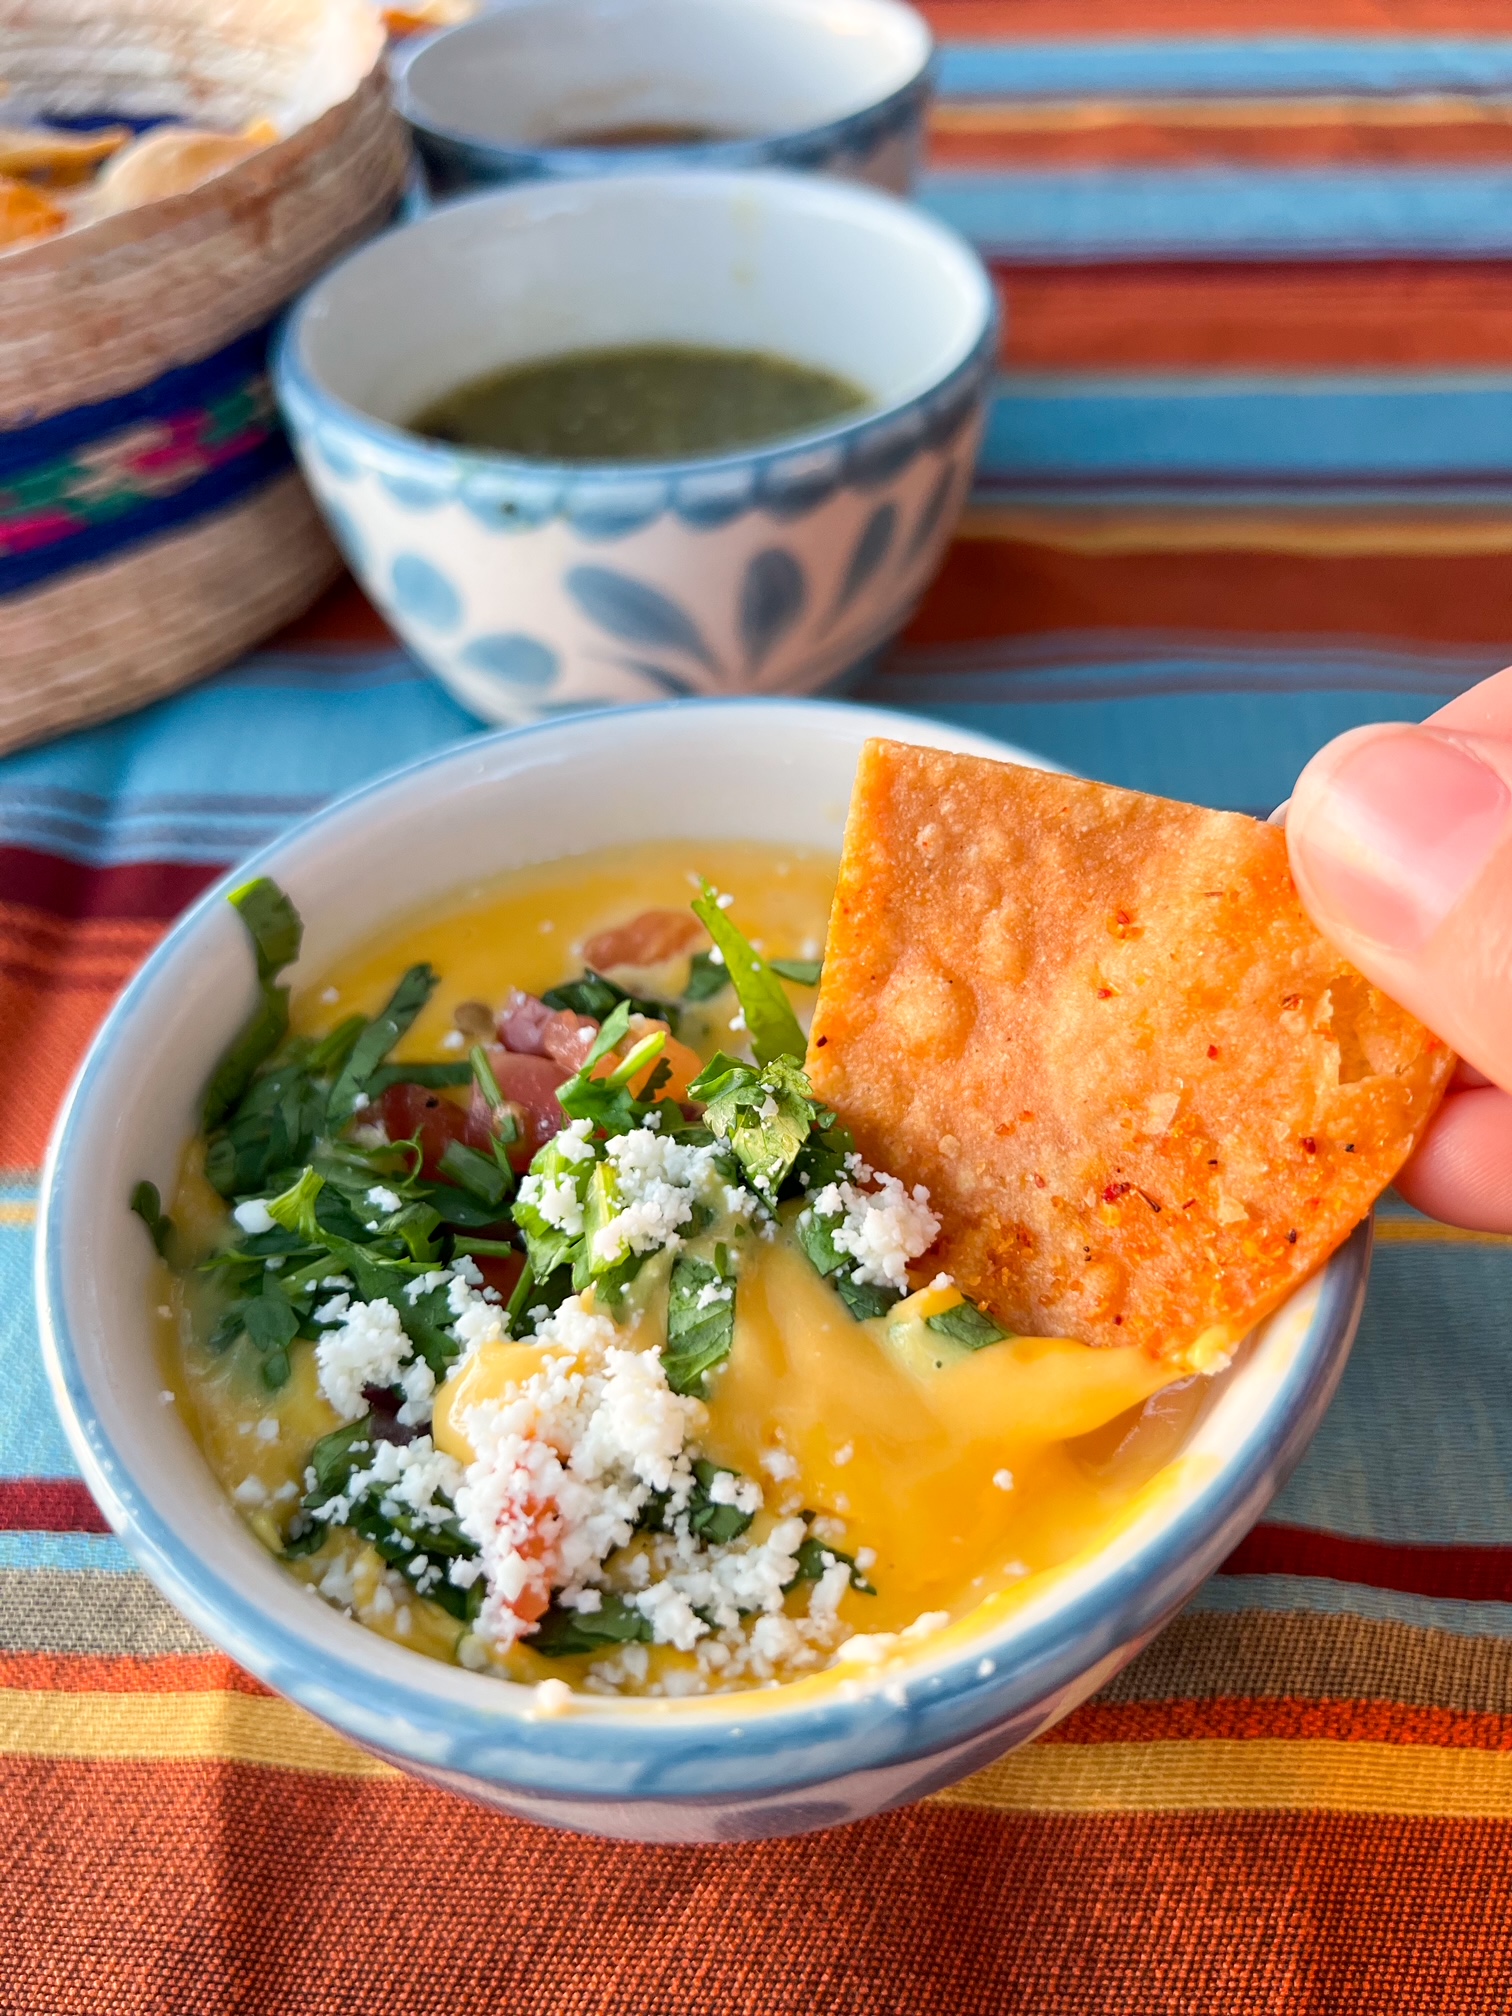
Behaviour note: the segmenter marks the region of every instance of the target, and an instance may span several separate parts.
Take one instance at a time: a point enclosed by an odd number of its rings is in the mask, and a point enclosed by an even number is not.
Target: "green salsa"
[[[863,389],[843,377],[765,353],[662,344],[574,352],[515,366],[469,381],[422,410],[410,423],[415,432],[446,442],[551,461],[594,462],[673,460],[714,454],[807,432],[871,404]]]

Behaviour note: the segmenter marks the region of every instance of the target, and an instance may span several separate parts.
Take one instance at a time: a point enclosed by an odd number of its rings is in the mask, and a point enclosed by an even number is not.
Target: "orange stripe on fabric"
[[[369,1775],[391,1771],[293,1705],[278,1698],[218,1689],[167,1693],[104,1692],[64,1693],[0,1688],[0,1753],[18,1756],[91,1759],[225,1760],[280,1770]]]
[[[1512,158],[1512,122],[1507,117],[1413,122],[1359,120],[1281,122],[1269,127],[1241,117],[1231,123],[1134,117],[1057,125],[972,119],[971,108],[947,106],[938,113],[929,137],[928,164],[934,170],[1018,170],[1241,167],[1358,169],[1503,164]]]
[[[1006,366],[1026,370],[1358,370],[1392,368],[1503,368],[1512,352],[1512,267],[1505,263],[1366,262],[1354,266],[1209,264],[996,268],[995,276],[1004,309],[1002,353]]]
[[[81,1694],[114,1693],[159,1695],[220,1690],[261,1698],[274,1698],[268,1688],[222,1653],[180,1653],[141,1657],[14,1652],[0,1654],[0,1690]]]
[[[1094,1742],[1041,1743],[1017,1752],[938,1796],[952,1803],[1034,1812],[1305,1808],[1351,1812],[1456,1817],[1512,1817],[1512,1746],[1322,1735],[1186,1735],[1109,1735]],[[15,1756],[117,1760],[231,1761],[284,1771],[371,1775],[388,1769],[286,1702],[234,1692],[130,1693],[43,1693],[0,1689],[0,1752]],[[1124,1710],[1125,1726],[1152,1726],[1154,1711]]]
[[[1512,1750],[1490,1750],[1323,1739],[1217,1739],[1034,1745],[1014,1753],[938,1796],[944,1802],[1012,1812],[1059,1813],[1159,1812],[1232,1809],[1256,1811],[1314,1811],[1477,1820],[1512,1818]]]
[[[117,994],[166,928],[159,921],[112,917],[65,918],[27,904],[0,901],[0,1026],[6,1038],[7,1097],[0,1105],[0,1169],[34,1166],[41,1160],[56,1110],[77,1063]]]
[[[1460,511],[1424,516],[1405,511],[1371,514],[1318,510],[1182,510],[1004,506],[986,502],[968,507],[961,522],[962,537],[1024,543],[1087,556],[1175,553],[1235,552],[1292,555],[1303,558],[1368,558],[1390,555],[1420,557],[1512,554],[1512,515]]]
[[[921,0],[921,9],[937,37],[945,41],[993,41],[1018,42],[1220,37],[1234,41],[1277,34],[1360,37],[1497,36],[1507,33],[1505,17],[1485,0]]]
[[[272,2016],[475,2016],[960,2016],[1332,2016],[1501,2016],[1512,1965],[1512,1825],[1307,1814],[1024,1816],[926,1804],[832,1834],[691,1849],[602,1841],[534,1826],[406,1780],[336,1781],[238,1769],[25,1763],[0,1774],[0,1809],[36,1816],[0,1887],[7,2006],[57,2016]]]
[[[1017,540],[958,539],[907,633],[908,643],[921,646],[1030,635],[1054,630],[1197,632],[1244,637],[1316,635],[1390,639],[1398,649],[1410,641],[1479,644],[1512,638],[1512,567],[1504,555],[1313,558],[1263,552],[1205,551],[1199,565],[1186,553],[1081,554]]]
[[[1282,1697],[1216,1699],[1085,1703],[1039,1741],[1043,1744],[1082,1744],[1224,1740],[1272,1740],[1389,1743],[1512,1752],[1512,1713],[1488,1714],[1400,1704],[1390,1700],[1311,1700]]]

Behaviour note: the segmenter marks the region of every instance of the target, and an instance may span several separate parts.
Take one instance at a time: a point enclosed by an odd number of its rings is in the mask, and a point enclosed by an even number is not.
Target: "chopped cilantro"
[[[567,1009],[603,1023],[617,1006],[624,1005],[630,1014],[640,1014],[648,1019],[666,1021],[676,1034],[678,1015],[675,1005],[647,997],[637,997],[591,969],[586,969],[581,979],[548,990],[540,997],[546,1006],[558,1010]]]
[[[835,1280],[834,1285],[844,1304],[857,1322],[882,1317],[901,1299],[900,1291],[871,1283],[858,1281],[850,1273],[841,1273]]]
[[[722,954],[737,996],[757,1063],[764,1066],[783,1056],[801,1064],[806,1048],[805,1037],[779,980],[719,905],[713,886],[705,882],[700,896],[691,906]]]
[[[451,1141],[439,1161],[441,1171],[483,1204],[492,1207],[500,1205],[513,1189],[512,1176],[494,1158],[487,1156],[459,1141]]]
[[[823,1215],[811,1208],[800,1214],[796,1224],[797,1238],[803,1250],[821,1276],[828,1278],[841,1270],[850,1258],[835,1245],[833,1234],[843,1223],[843,1216],[839,1213]]]
[[[788,1056],[779,1056],[758,1070],[721,1052],[706,1066],[689,1088],[690,1097],[705,1102],[704,1121],[716,1137],[727,1142],[754,1189],[769,1203],[774,1203],[812,1132],[833,1118],[816,1104],[803,1067]]]
[[[559,1658],[600,1651],[609,1646],[634,1642],[651,1643],[653,1634],[649,1619],[613,1592],[603,1592],[598,1610],[585,1611],[565,1608],[554,1602],[542,1617],[534,1632],[524,1641],[532,1650],[547,1658]]]
[[[728,1358],[734,1340],[735,1286],[733,1276],[704,1260],[683,1253],[674,1260],[669,1283],[667,1321],[667,1341],[663,1351],[663,1365],[669,1389],[680,1395],[702,1396],[706,1390],[706,1375]],[[700,1306],[701,1295],[713,1286],[722,1292]]]
[[[225,1118],[245,1093],[260,1065],[275,1052],[288,1030],[289,989],[276,984],[279,972],[299,954],[303,924],[288,897],[269,878],[259,878],[232,892],[230,898],[250,935],[256,959],[260,991],[259,1004],[219,1062],[202,1098],[202,1122],[207,1133]]]
[[[372,1019],[357,1038],[330,1094],[327,1111],[328,1125],[337,1131],[357,1113],[360,1099],[369,1098],[368,1083],[433,993],[440,976],[423,961],[407,969],[384,1008]]]
[[[822,973],[822,959],[772,959],[769,963],[772,971],[795,984],[812,988],[819,984]]]
[[[844,1222],[840,1214],[821,1214],[811,1208],[800,1215],[795,1228],[799,1243],[819,1274],[830,1281],[853,1317],[858,1321],[882,1317],[901,1299],[899,1290],[855,1279],[853,1256],[839,1248],[834,1235]]]
[[[292,902],[283,890],[268,877],[260,877],[233,890],[227,898],[239,914],[253,942],[260,981],[269,980],[298,957],[302,939],[302,922]]]
[[[159,1190],[151,1182],[141,1181],[133,1189],[129,1201],[130,1209],[144,1221],[158,1255],[166,1259],[168,1246],[174,1231],[173,1220],[163,1211]]]
[[[372,1413],[319,1439],[308,1460],[315,1479],[285,1540],[284,1552],[295,1555],[316,1551],[332,1526],[343,1526],[371,1544],[387,1565],[399,1571],[418,1593],[463,1622],[477,1613],[484,1592],[481,1577],[465,1590],[450,1582],[447,1573],[451,1561],[475,1558],[478,1550],[450,1515],[438,1526],[415,1516],[377,1485],[367,1485],[354,1498],[342,1518],[322,1519],[315,1516],[335,1498],[346,1496],[359,1473],[368,1467],[379,1436],[376,1415]],[[450,1502],[442,1497],[436,1501],[450,1514]]]
[[[689,1003],[699,1003],[711,999],[723,991],[730,983],[729,969],[722,961],[716,962],[707,951],[699,951],[694,954],[690,963],[689,979],[683,997]]]
[[[992,1317],[969,1301],[962,1302],[926,1319],[926,1327],[974,1351],[1003,1340],[1011,1334],[998,1325]]]
[[[786,1586],[790,1589],[801,1583],[818,1581],[832,1563],[844,1563],[850,1570],[851,1587],[862,1593],[874,1595],[878,1592],[857,1567],[853,1556],[818,1540],[810,1534],[801,1544],[796,1554],[797,1570],[792,1581]]]
[[[693,1461],[694,1486],[683,1512],[690,1532],[711,1546],[729,1544],[742,1535],[752,1523],[755,1514],[743,1511],[736,1504],[718,1501],[712,1495],[714,1480],[720,1476],[729,1476],[741,1481],[739,1472],[705,1458],[698,1458]],[[638,1530],[648,1532],[671,1532],[676,1519],[670,1508],[670,1493],[654,1492],[646,1500],[637,1522]]]
[[[202,1104],[202,1124],[208,1133],[234,1108],[251,1083],[258,1066],[273,1054],[287,1033],[289,989],[264,982],[256,1009],[220,1060],[205,1091]]]

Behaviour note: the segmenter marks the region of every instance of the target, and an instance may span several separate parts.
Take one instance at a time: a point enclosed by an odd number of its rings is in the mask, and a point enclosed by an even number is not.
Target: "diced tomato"
[[[439,1093],[407,1082],[390,1086],[383,1094],[379,1110],[390,1141],[419,1137],[423,1157],[421,1174],[434,1180],[440,1176],[440,1161],[450,1143],[466,1138],[469,1122],[469,1109]]]
[[[513,1052],[526,1055],[544,1055],[541,1037],[545,1026],[552,1021],[555,1012],[537,997],[516,988],[511,990],[498,1019],[498,1033],[505,1046]]]
[[[510,1149],[510,1163],[519,1171],[527,1167],[534,1152],[561,1129],[565,1118],[556,1096],[556,1088],[572,1074],[546,1057],[520,1055],[495,1045],[487,1053],[503,1098],[519,1109],[524,1137]],[[465,1124],[467,1142],[486,1150],[492,1137],[492,1114],[481,1090],[475,1085]]]
[[[641,913],[625,924],[597,934],[584,945],[583,954],[586,966],[600,972],[622,965],[643,967],[656,965],[691,949],[704,938],[703,928],[688,910],[653,909]]]
[[[599,1023],[592,1018],[568,1009],[563,1009],[555,1012],[540,1032],[541,1053],[570,1074],[581,1069],[599,1032]]]

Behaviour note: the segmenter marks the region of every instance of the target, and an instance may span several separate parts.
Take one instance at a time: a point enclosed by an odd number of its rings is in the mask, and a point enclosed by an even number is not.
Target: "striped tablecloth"
[[[223,866],[338,790],[476,728],[347,595],[231,673],[145,715],[0,763],[0,2010],[104,2016],[467,2016],[484,2009],[533,2016],[997,2016],[997,2012],[1497,2012],[1512,2008],[1512,1265],[1507,1245],[1386,1213],[1367,1317],[1339,1397],[1309,1457],[1261,1527],[1150,1652],[1049,1737],[939,1800],[830,1836],[719,1849],[635,1849],[546,1834],[384,1773],[262,1691],[186,1628],[133,1569],[76,1480],[40,1376],[29,1287],[36,1168],[63,1083],[117,988],[178,909]],[[945,56],[928,201],[989,250],[1008,302],[1002,379],[975,505],[937,589],[869,697],[996,731],[1114,781],[1264,813],[1322,739],[1373,716],[1416,717],[1512,657],[1512,102],[1512,9],[1480,0],[938,0]]]

